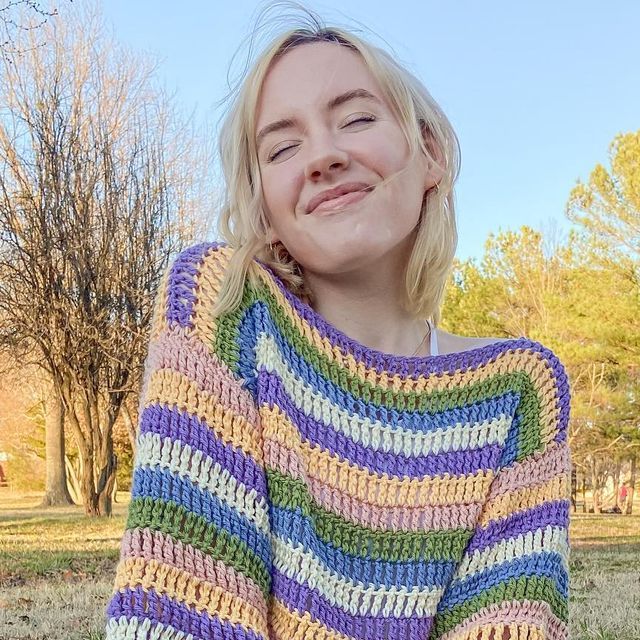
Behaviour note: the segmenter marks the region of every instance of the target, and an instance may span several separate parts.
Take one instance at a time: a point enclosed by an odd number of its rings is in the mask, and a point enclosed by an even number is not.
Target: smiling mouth
[[[316,215],[329,214],[343,209],[364,199],[375,188],[372,186],[365,189],[353,191],[347,193],[331,199],[325,200],[315,207],[308,215]]]

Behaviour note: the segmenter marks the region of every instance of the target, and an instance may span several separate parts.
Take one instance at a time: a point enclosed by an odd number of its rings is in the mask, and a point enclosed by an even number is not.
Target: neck
[[[313,294],[312,307],[332,325],[351,338],[371,349],[400,356],[429,355],[429,340],[424,338],[429,329],[424,320],[416,318],[403,308],[402,295],[404,288],[404,264],[390,265],[385,264],[384,268],[369,268],[347,274],[331,275],[305,272],[305,278]]]

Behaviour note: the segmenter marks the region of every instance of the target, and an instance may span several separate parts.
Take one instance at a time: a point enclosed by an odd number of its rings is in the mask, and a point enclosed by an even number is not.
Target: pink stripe
[[[484,627],[499,623],[507,624],[518,623],[537,627],[542,630],[544,640],[565,640],[569,637],[567,625],[555,616],[547,602],[532,602],[528,601],[520,602],[514,601],[491,605],[482,609],[440,638],[440,640],[456,640],[464,637],[476,627]],[[527,638],[526,634],[518,637]]]
[[[267,606],[260,588],[248,577],[220,561],[215,561],[209,556],[191,546],[162,533],[148,528],[126,530],[122,540],[120,560],[143,557],[147,560],[155,560],[176,568],[222,589],[243,601],[247,601],[259,611],[262,616],[267,616]]]
[[[270,440],[265,440],[265,464],[280,471],[281,473],[300,480],[304,483],[315,501],[324,508],[343,517],[352,522],[373,528],[388,530],[414,531],[455,529],[460,527],[469,529],[474,528],[483,504],[477,503],[467,503],[447,505],[434,505],[427,507],[409,507],[405,506],[385,507],[371,504],[311,477],[302,469],[299,458],[286,447]]]
[[[539,452],[523,461],[500,470],[492,484],[488,499],[523,488],[542,485],[554,478],[568,473],[570,469],[569,449],[566,442],[554,442],[548,445],[544,452]]]
[[[149,347],[147,370],[155,372],[164,368],[181,373],[195,383],[200,390],[210,393],[217,399],[222,407],[244,418],[251,424],[259,424],[258,412],[253,398],[248,390],[243,388],[239,381],[225,364],[221,362],[209,348],[194,336],[186,337],[182,329],[177,327],[161,334]]]

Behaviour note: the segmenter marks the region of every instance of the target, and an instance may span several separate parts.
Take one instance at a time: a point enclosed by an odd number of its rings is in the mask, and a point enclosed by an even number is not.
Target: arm
[[[220,275],[215,249],[200,246],[183,253],[165,275],[157,297],[141,397],[131,500],[113,594],[107,610],[107,640],[130,638],[138,640],[178,640],[182,638],[268,638],[267,607],[271,584],[271,546],[260,428],[256,406],[240,375],[213,348],[223,344],[222,352],[233,352],[235,347],[216,334],[217,325],[206,313]]]
[[[569,412],[569,388],[564,368],[552,352],[538,345],[540,350],[528,355],[522,379],[520,404],[504,449],[502,466],[494,479],[473,535],[438,608],[432,639],[447,640],[563,640],[567,638],[570,466],[567,432]]]

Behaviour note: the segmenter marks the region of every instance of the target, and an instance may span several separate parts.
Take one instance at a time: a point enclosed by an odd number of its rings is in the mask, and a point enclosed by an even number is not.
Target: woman
[[[227,244],[201,244],[181,253],[167,274],[159,292],[143,388],[132,497],[113,597],[108,608],[108,638],[446,639],[519,640],[567,638],[569,459],[566,435],[570,396],[563,366],[549,349],[529,339],[465,338],[437,329],[440,303],[457,244],[452,189],[458,170],[457,140],[448,121],[421,83],[387,54],[347,32],[317,24],[283,33],[266,49],[244,81],[222,129],[220,144],[228,191],[220,227]]]

